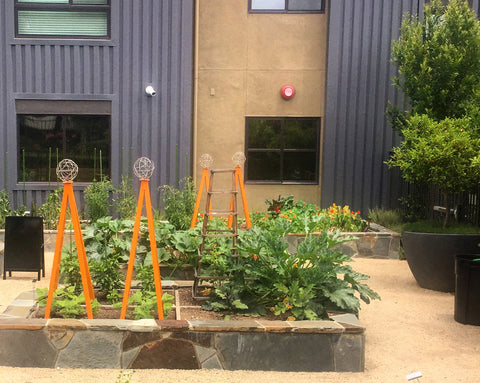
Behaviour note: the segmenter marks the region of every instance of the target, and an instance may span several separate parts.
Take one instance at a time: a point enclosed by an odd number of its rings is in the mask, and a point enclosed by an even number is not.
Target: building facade
[[[44,1],[9,0],[0,2],[0,146],[1,150],[0,189],[8,188],[15,206],[24,205],[29,209],[33,201],[40,207],[49,190],[57,187],[55,171],[57,159],[70,158],[80,166],[75,189],[80,201],[85,186],[94,179],[107,175],[117,185],[123,175],[131,174],[131,167],[136,158],[146,156],[154,161],[156,168],[151,181],[152,199],[157,205],[159,185],[171,184],[191,173],[193,82],[193,56],[194,0],[60,0]],[[149,84],[157,90],[153,98],[144,91]]]
[[[392,146],[399,142],[384,117],[388,101],[403,106],[405,101],[390,83],[396,71],[390,60],[391,41],[398,37],[400,24],[405,12],[422,15],[424,0],[103,0],[9,0],[0,2],[0,146],[1,150],[0,189],[8,188],[16,206],[44,203],[48,191],[56,186],[55,166],[58,160],[68,156],[79,164],[78,193],[94,179],[107,175],[117,185],[123,176],[130,174],[133,161],[142,155],[151,158],[156,167],[151,183],[154,206],[159,204],[158,187],[165,184],[178,185],[179,180],[190,174],[198,181],[202,173],[199,157],[208,152],[214,159],[214,168],[232,168],[232,155],[237,152],[244,152],[247,159],[242,170],[250,209],[265,209],[264,200],[289,195],[327,207],[332,203],[349,204],[354,210],[395,206],[401,193],[400,177],[384,165]],[[157,95],[146,93],[146,86],[152,86]],[[479,2],[475,0],[471,4],[477,12]]]

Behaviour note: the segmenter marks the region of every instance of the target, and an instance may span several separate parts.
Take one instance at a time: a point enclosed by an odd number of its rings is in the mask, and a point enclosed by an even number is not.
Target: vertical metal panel
[[[27,197],[24,202],[23,184],[17,181],[17,145],[14,100],[20,98],[80,100],[112,100],[111,154],[112,179],[117,185],[122,174],[131,174],[132,163],[137,157],[147,156],[155,162],[156,169],[151,181],[152,202],[156,205],[158,201],[157,188],[164,184],[174,184],[181,178],[190,174],[191,131],[192,123],[193,29],[194,0],[119,0],[112,2],[112,40],[107,42],[93,41],[34,39],[14,39],[14,2],[0,2],[0,64],[2,69],[0,76],[0,147],[9,153],[8,186],[18,204],[30,204],[34,200],[38,207],[46,196],[45,187],[28,186],[25,193]],[[157,97],[148,97],[144,90],[149,83],[157,89]],[[0,167],[0,189],[5,188],[7,174],[4,167]]]
[[[325,124],[323,150],[322,193],[322,203],[325,207],[334,202],[338,204],[350,204],[354,209],[364,211],[377,206],[387,207],[396,205],[399,194],[399,181],[398,176],[387,170],[383,163],[392,147],[398,140],[386,120],[385,113],[388,101],[398,105],[403,105],[402,95],[391,85],[395,69],[390,61],[391,40],[398,38],[400,23],[405,12],[417,13],[423,9],[423,0],[404,0],[400,1],[378,0],[363,0],[355,1],[339,0],[329,2],[329,29]]]
[[[0,70],[0,153],[0,164],[4,165],[0,167],[0,184],[4,188],[9,179],[7,177],[8,173],[6,163],[7,154],[8,150],[7,129],[4,128],[7,126],[7,114],[1,112],[2,111],[6,111],[7,107],[7,102],[5,89],[7,88],[7,72],[5,68],[7,68],[7,52],[6,39],[3,37],[6,33],[6,14],[4,6],[0,6],[0,68],[4,68],[3,70]]]

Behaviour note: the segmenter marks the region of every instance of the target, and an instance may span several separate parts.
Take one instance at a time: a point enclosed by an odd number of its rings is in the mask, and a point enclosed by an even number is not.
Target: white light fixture
[[[146,86],[145,91],[145,92],[147,95],[152,97],[156,95],[156,91],[153,86],[150,85]]]

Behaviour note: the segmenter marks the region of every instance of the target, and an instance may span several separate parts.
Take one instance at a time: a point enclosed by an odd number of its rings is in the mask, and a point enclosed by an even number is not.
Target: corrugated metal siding
[[[397,204],[400,186],[399,175],[387,170],[384,163],[392,146],[399,141],[387,123],[385,116],[388,100],[397,105],[402,104],[401,94],[393,88],[391,79],[396,70],[390,61],[391,40],[398,38],[400,23],[405,12],[416,13],[423,11],[423,0],[404,0],[400,1],[380,0],[336,0],[329,2],[329,29],[325,129],[324,133],[322,183],[322,206],[327,207],[330,203],[348,204],[355,210],[368,211],[368,208],[393,206]]]
[[[111,17],[112,27],[111,41],[51,40],[14,39],[14,24],[13,1],[0,2],[0,64],[2,68],[0,78],[0,133],[2,153],[8,152],[8,185],[13,194],[14,200],[29,205],[35,200],[38,206],[45,199],[47,187],[27,185],[25,193],[22,183],[17,183],[16,155],[17,157],[15,99],[108,100],[112,101],[111,157],[113,182],[118,183],[122,173],[131,173],[132,161],[141,156],[147,156],[155,162],[156,168],[151,181],[152,202],[156,205],[158,201],[157,188],[164,184],[175,184],[178,179],[190,174],[191,160],[193,33],[194,0],[113,0]],[[149,83],[157,89],[157,97],[147,97],[144,90]],[[7,175],[3,165],[0,169],[0,190],[6,183]]]

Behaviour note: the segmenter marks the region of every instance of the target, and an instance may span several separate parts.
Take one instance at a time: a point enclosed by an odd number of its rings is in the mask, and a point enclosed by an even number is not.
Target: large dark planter
[[[480,252],[480,234],[440,234],[430,233],[402,232],[401,241],[408,264],[418,284],[422,287],[428,289],[445,292],[455,292],[455,256],[458,254],[470,254]]]

